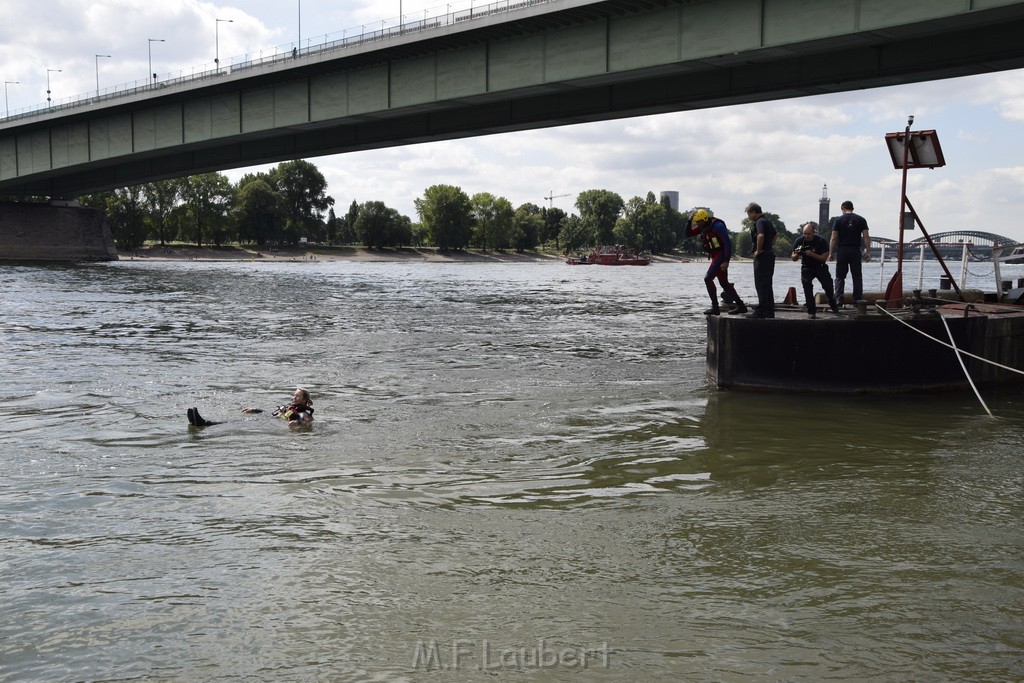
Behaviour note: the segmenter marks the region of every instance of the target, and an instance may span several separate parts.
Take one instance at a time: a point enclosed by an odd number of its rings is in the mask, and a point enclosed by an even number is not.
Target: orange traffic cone
[[[783,302],[783,303],[789,305],[797,305],[796,291],[795,287],[790,286]]]

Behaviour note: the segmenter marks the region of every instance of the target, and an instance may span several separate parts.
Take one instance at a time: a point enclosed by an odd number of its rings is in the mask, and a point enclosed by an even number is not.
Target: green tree
[[[513,220],[513,233],[516,237],[513,246],[518,252],[535,249],[541,244],[545,228],[544,212],[540,207],[531,203],[522,204],[516,211]]]
[[[343,219],[339,219],[336,215],[333,207],[331,207],[328,212],[328,218],[326,224],[326,234],[327,242],[332,245],[338,243],[338,237]]]
[[[672,234],[670,245],[665,247],[663,251],[670,251],[675,248],[680,246],[686,238],[685,231],[686,223],[689,217],[680,212],[672,207],[671,202],[667,196],[662,196],[660,202],[661,206],[665,208],[669,228]]]
[[[179,200],[181,182],[177,178],[152,182],[141,185],[141,197],[146,213],[146,220],[149,227],[149,234],[153,235],[159,242],[162,247],[170,237],[170,227],[167,219]]]
[[[676,221],[673,219],[671,206],[667,208],[659,203],[649,205],[647,212],[647,228],[650,232],[646,234],[649,241],[648,249],[656,253],[663,253],[668,252],[675,248],[677,242],[675,226]]]
[[[613,232],[617,242],[640,251],[662,252],[672,249],[674,238],[667,211],[656,199],[650,191],[646,198],[634,197],[627,202],[623,211],[623,215],[617,222]]]
[[[182,180],[181,188],[183,229],[198,246],[211,242],[219,246],[228,240],[228,214],[233,193],[231,185],[226,176],[219,173],[207,173],[187,177]]]
[[[254,173],[248,173],[242,176],[237,184],[237,188],[240,189],[250,182],[257,180],[261,180],[272,186],[273,186],[274,180],[268,172],[259,171]]]
[[[425,189],[423,198],[415,200],[416,209],[426,233],[429,237],[431,243],[442,249],[463,249],[469,244],[472,236],[472,217],[469,197],[459,187],[448,185],[435,185]]]
[[[484,192],[475,194],[470,200],[471,212],[474,221],[473,230],[473,244],[484,249],[497,250],[506,249],[511,246],[514,238],[513,231],[513,220],[515,213],[509,201],[502,197],[496,197],[489,193]]]
[[[270,171],[269,175],[272,185],[280,195],[288,222],[286,228],[288,242],[297,243],[300,237],[315,238],[324,214],[328,208],[334,204],[334,199],[326,194],[327,182],[323,175],[316,166],[306,160],[296,160],[282,163]]]
[[[399,214],[397,210],[388,207],[381,201],[370,201],[360,206],[354,229],[359,240],[368,247],[375,248],[397,246],[408,244],[411,239],[411,221],[406,217]]]
[[[104,211],[107,217],[109,224],[109,204],[113,196],[113,191],[102,191],[97,193],[81,195],[77,198],[81,205],[86,206]],[[23,199],[15,198],[6,198],[0,197],[0,201],[26,201]],[[33,201],[26,203],[37,203]]]
[[[339,219],[339,227],[338,242],[342,244],[352,244],[358,241],[354,228],[359,213],[360,207],[357,201],[353,199],[345,215]]]
[[[430,243],[430,237],[426,228],[422,222],[416,222],[411,225],[411,230],[412,234],[411,243],[417,246],[422,246]]]
[[[554,241],[556,251],[559,247],[559,236],[562,226],[562,222],[567,216],[566,212],[559,208],[554,207],[542,209],[544,221],[544,231],[542,237],[542,243],[546,244]]]
[[[51,197],[44,195],[0,195],[0,201],[14,202],[19,203],[47,203]],[[87,198],[91,197],[95,198],[106,193],[98,193],[95,195],[83,195],[78,197],[79,203],[95,208],[102,208],[92,203],[87,203]]]
[[[562,227],[559,236],[559,242],[565,253],[591,247],[595,244],[595,236],[593,226],[589,225],[578,216],[574,214],[566,217],[561,223]]]
[[[597,244],[611,244],[614,240],[613,230],[624,207],[624,202],[619,194],[606,190],[591,189],[580,193],[577,197],[575,205],[580,213],[580,219],[590,226],[594,234]]]
[[[635,222],[629,217],[623,216],[618,219],[613,230],[614,243],[639,251],[643,251],[643,240]]]
[[[395,218],[394,226],[395,230],[394,234],[395,246],[403,246],[412,244],[414,239],[414,233],[412,219],[404,214],[400,214],[396,209],[391,209]]]
[[[280,195],[262,178],[254,178],[237,188],[236,197],[236,216],[239,240],[247,242],[254,242],[262,247],[271,241],[279,241],[282,235],[281,228],[286,218]]]
[[[328,227],[326,217],[322,217],[314,221],[309,237],[315,242],[320,243],[328,243]]]
[[[120,249],[129,250],[138,249],[146,240],[146,226],[145,221],[146,211],[142,196],[141,186],[135,186],[116,189],[109,195],[107,207],[107,215],[113,238]]]

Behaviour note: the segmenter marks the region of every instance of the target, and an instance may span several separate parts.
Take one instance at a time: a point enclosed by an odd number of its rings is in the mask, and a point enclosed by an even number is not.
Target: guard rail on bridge
[[[398,18],[381,21],[381,28],[367,30],[364,24],[358,33],[348,36],[348,30],[323,35],[322,42],[311,43],[308,39],[305,47],[295,42],[266,49],[268,54],[264,55],[262,50],[255,56],[245,55],[234,57],[224,66],[206,64],[153,79],[145,79],[117,85],[102,90],[76,95],[53,103],[42,103],[19,109],[0,117],[0,124],[32,118],[40,114],[64,111],[161,90],[178,85],[201,85],[232,73],[285,64],[300,58],[317,58],[341,50],[372,45],[398,37],[431,31],[555,1],[551,0],[501,0],[480,6],[470,0],[468,9],[452,9],[450,3],[443,14],[407,21]]]

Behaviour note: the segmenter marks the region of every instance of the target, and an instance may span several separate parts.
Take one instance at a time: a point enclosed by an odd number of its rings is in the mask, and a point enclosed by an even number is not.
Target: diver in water
[[[290,403],[279,406],[273,411],[272,415],[286,420],[290,426],[297,426],[311,424],[313,417],[313,403],[307,390],[300,387],[295,390]],[[190,425],[200,427],[214,425],[221,423],[207,420],[200,415],[197,408],[192,407],[187,410],[187,416]],[[242,413],[262,413],[263,409],[253,408],[243,408]]]

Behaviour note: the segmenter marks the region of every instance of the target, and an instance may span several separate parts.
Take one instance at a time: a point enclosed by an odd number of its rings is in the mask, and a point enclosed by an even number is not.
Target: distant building
[[[830,199],[827,190],[827,183],[823,187],[821,198],[819,200],[819,216],[817,234],[824,236],[830,234]]]
[[[676,211],[679,211],[679,191],[660,191],[660,199],[668,198],[671,208]]]

